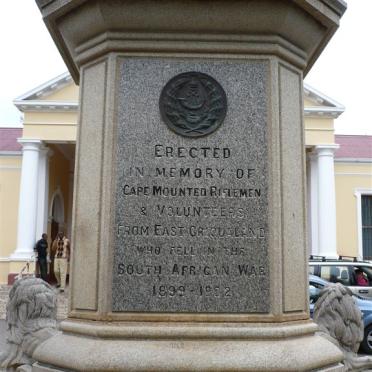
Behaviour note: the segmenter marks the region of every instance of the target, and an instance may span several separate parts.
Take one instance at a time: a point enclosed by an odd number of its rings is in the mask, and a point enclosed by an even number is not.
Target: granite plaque
[[[212,61],[165,59],[128,58],[122,61],[117,102],[118,121],[115,223],[115,245],[113,275],[113,311],[123,312],[214,313],[264,313],[269,311],[268,221],[267,133],[268,103],[267,99],[269,66],[266,61]],[[217,129],[203,137],[186,137],[173,132],[161,119],[159,100],[162,90],[173,77],[191,71],[207,74],[219,83],[226,94],[228,106],[225,119]]]

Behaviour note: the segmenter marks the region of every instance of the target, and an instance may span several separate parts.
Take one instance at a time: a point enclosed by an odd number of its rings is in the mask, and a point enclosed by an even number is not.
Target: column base
[[[63,332],[49,339],[36,349],[33,356],[37,362],[33,367],[33,372],[60,371],[180,371],[297,371],[341,371],[343,356],[339,349],[324,338],[315,334],[317,326],[311,321],[276,324],[256,323],[246,324],[225,323],[221,324],[199,323],[188,324],[158,323],[112,323],[66,320],[62,325]]]

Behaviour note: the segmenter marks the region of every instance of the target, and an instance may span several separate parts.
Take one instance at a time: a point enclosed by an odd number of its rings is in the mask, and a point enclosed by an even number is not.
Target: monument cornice
[[[79,82],[79,69],[81,65],[97,57],[113,51],[128,54],[143,53],[147,55],[172,53],[189,54],[235,55],[270,54],[284,59],[307,72],[311,67],[338,27],[339,19],[347,7],[343,0],[297,0],[279,1],[265,0],[247,1],[243,8],[240,1],[219,1],[217,7],[214,1],[196,1],[191,4],[185,0],[179,0],[165,3],[153,1],[131,1],[37,0],[45,22],[75,82]]]
[[[167,56],[196,57],[208,54],[212,57],[239,58],[246,56],[258,55],[261,59],[265,56],[274,55],[287,61],[302,70],[306,67],[306,54],[300,49],[293,44],[278,35],[237,35],[191,34],[181,34],[177,35],[156,33],[136,33],[114,32],[105,32],[90,40],[76,48],[76,55],[75,62],[80,66],[104,55],[111,52],[120,53],[124,55],[139,56],[147,55],[160,56],[158,55]]]

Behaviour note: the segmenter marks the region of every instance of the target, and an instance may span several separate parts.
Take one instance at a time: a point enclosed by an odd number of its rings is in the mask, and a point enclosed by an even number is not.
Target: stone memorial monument
[[[342,354],[335,345],[315,334],[317,327],[308,317],[307,266],[302,88],[303,76],[311,67],[335,31],[346,6],[342,0],[179,0],[165,1],[143,0],[37,0],[47,26],[74,79],[80,86],[80,113],[75,174],[72,273],[69,318],[61,324],[62,333],[47,340],[34,353],[36,371],[320,371],[339,371]]]

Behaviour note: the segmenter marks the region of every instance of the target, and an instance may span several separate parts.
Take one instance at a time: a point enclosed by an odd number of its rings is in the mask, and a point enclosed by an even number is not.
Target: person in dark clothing
[[[47,281],[47,266],[49,259],[49,254],[47,238],[47,234],[43,233],[42,238],[38,241],[37,242],[34,249],[37,254],[37,260],[40,268],[40,272],[41,278],[45,281]]]

